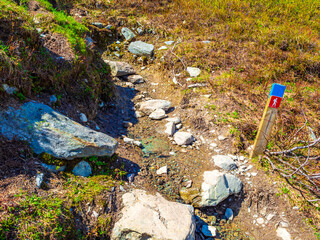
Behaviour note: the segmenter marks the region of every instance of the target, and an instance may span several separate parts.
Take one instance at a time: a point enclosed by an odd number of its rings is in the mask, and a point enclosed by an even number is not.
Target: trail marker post
[[[286,86],[274,83],[272,86],[269,96],[258,131],[250,157],[255,157],[263,153],[267,145],[270,134],[276,119],[277,112],[284,94]]]

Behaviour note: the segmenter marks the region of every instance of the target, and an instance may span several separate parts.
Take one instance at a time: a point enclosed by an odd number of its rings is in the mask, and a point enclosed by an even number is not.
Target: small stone
[[[289,224],[286,222],[281,221],[279,225],[280,227],[287,228],[289,227]]]
[[[142,35],[144,32],[145,31],[141,28],[137,28],[137,31],[139,35]]]
[[[44,178],[44,174],[42,173],[38,173],[36,176],[36,186],[39,188],[41,188]]]
[[[50,98],[50,103],[56,103],[58,99],[57,98],[55,95],[51,95]]]
[[[210,146],[212,148],[216,148],[218,145],[215,143],[211,143]]]
[[[168,122],[165,126],[165,131],[164,131],[167,135],[172,136],[173,136],[173,135],[175,131],[175,124],[172,122]]]
[[[134,84],[140,84],[145,82],[145,81],[142,76],[138,75],[128,75],[130,76],[126,76],[125,79],[126,80]]]
[[[226,139],[226,137],[222,135],[219,135],[218,138],[219,141],[222,141]]]
[[[144,114],[143,113],[139,111],[135,111],[135,116],[136,118],[140,118],[144,116]]]
[[[171,45],[175,42],[173,41],[166,41],[165,44],[167,45]]]
[[[216,235],[216,228],[212,226],[207,225],[203,225],[201,229],[202,233],[207,237],[215,237]]]
[[[134,125],[132,123],[127,121],[123,121],[123,126],[126,128],[132,127]]]
[[[261,225],[262,224],[264,224],[264,219],[262,218],[258,218],[256,219],[257,223]]]
[[[245,157],[244,156],[240,156],[239,159],[240,161],[244,161],[245,159]]]
[[[130,64],[125,62],[117,61],[104,60],[104,62],[110,66],[111,70],[111,72],[112,76],[119,77],[127,76],[129,75],[133,75],[136,73],[134,69]]]
[[[165,167],[162,167],[156,171],[157,176],[158,175],[167,174],[168,168],[167,170],[167,166],[163,166]]]
[[[124,36],[127,41],[128,41],[132,40],[135,36],[135,35],[129,28],[123,27],[121,30],[122,35]]]
[[[172,80],[174,84],[178,84],[178,80],[177,82],[176,76],[175,78],[174,76]]]
[[[12,87],[8,86],[10,85],[4,84],[2,85],[4,90],[5,90],[7,94],[11,95],[18,91],[19,90],[15,87]]]
[[[133,54],[137,55],[138,56],[144,56],[151,57],[153,55],[154,47],[152,44],[149,44],[141,41],[138,41],[130,43],[128,50]]]
[[[254,172],[250,174],[253,176],[257,176],[257,172]]]
[[[127,175],[128,182],[131,183],[134,181],[135,174],[133,173],[131,173]]]
[[[100,128],[97,124],[96,126],[96,130],[100,130]]]
[[[188,145],[190,144],[195,140],[193,135],[191,133],[187,132],[178,132],[174,134],[174,139],[177,144],[181,146],[184,145]]]
[[[225,217],[229,220],[233,220],[233,213],[232,209],[228,208],[227,208],[225,213]]]
[[[199,68],[191,67],[187,67],[187,70],[191,78],[192,77],[196,77],[200,75],[201,71]]]
[[[207,40],[203,40],[205,41],[201,41],[205,44],[207,44],[211,42],[212,41]]]
[[[140,110],[145,113],[147,114],[151,114],[153,112],[158,109],[162,109],[165,111],[169,110],[171,107],[171,102],[166,100],[154,99],[140,103]]]
[[[90,176],[92,174],[92,170],[90,165],[89,163],[85,161],[82,161],[80,162],[76,165],[72,171],[73,174],[77,176],[81,176],[86,177]]]
[[[120,190],[120,191],[125,192],[126,192],[126,191],[122,185],[119,186]]]
[[[266,216],[267,221],[269,221],[277,214],[271,213]]]
[[[81,113],[80,114],[80,120],[85,123],[88,121],[88,120],[85,114]]]
[[[290,240],[292,239],[290,233],[284,228],[281,227],[277,228],[276,232],[278,237],[279,237],[283,240]]]
[[[168,116],[166,115],[164,110],[162,109],[157,109],[149,115],[149,118],[155,120],[160,120]]]
[[[134,143],[134,139],[128,138],[129,137],[125,137],[124,136],[123,141],[128,144],[133,144]]]
[[[143,146],[142,142],[138,141],[134,141],[133,144],[139,147],[143,147]]]
[[[114,27],[113,26],[109,24],[109,25],[106,26],[106,29],[110,30]],[[120,41],[116,41],[118,42]],[[118,44],[120,43],[116,43]]]
[[[99,217],[99,214],[95,211],[92,212],[92,217],[97,218]]]
[[[104,25],[102,23],[98,22],[94,22],[91,24],[99,28],[103,28]]]
[[[192,185],[192,180],[188,180],[186,183],[186,188],[190,188]]]
[[[176,125],[176,129],[181,129],[183,125],[180,123]]]
[[[170,122],[174,122],[172,123],[177,124],[181,123],[181,121],[180,117],[175,117],[171,118],[167,118],[166,120]]]
[[[157,50],[159,51],[163,50],[167,50],[169,48],[166,46],[162,46]]]
[[[49,171],[57,173],[58,172],[60,172],[65,171],[66,167],[67,166],[62,166],[50,165],[43,163],[40,164]]]
[[[250,165],[249,165],[246,170],[248,171],[249,170],[254,166]]]

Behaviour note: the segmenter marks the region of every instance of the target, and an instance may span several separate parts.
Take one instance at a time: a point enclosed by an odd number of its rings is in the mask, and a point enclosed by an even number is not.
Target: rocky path
[[[221,129],[207,121],[206,117],[208,113],[203,104],[208,96],[201,96],[201,99],[191,99],[186,105],[182,99],[181,94],[172,84],[157,78],[155,74],[150,74],[150,69],[136,67],[136,72],[129,64],[110,62],[112,67],[116,82],[120,90],[122,113],[122,120],[118,120],[118,124],[123,126],[118,154],[121,158],[128,159],[137,164],[140,168],[132,168],[128,175],[128,182],[124,189],[129,192],[135,189],[143,188],[154,193],[154,189],[173,202],[192,204],[195,208],[195,239],[204,239],[270,239],[314,239],[313,233],[304,223],[297,207],[293,207],[279,193],[280,186],[278,181],[273,182],[264,172],[256,168],[247,156],[230,154],[232,141],[228,129]],[[192,221],[184,224],[180,223],[181,219],[172,220],[169,216],[163,217],[164,223],[177,221],[177,227],[172,229],[169,225],[160,231],[155,219],[161,220],[161,209],[152,210],[151,216],[157,212],[160,216],[146,221],[140,219],[136,210],[129,210],[140,208],[131,206],[135,201],[133,196],[125,194],[123,199],[125,206],[122,213],[123,217],[116,225],[114,238],[138,236],[144,236],[162,238],[163,230],[174,239],[193,239],[188,237],[194,226]],[[172,232],[177,231],[178,226],[185,229],[184,233],[177,234],[173,238]],[[134,158],[127,156],[131,150],[138,153]],[[189,218],[190,212],[181,213],[181,217]],[[101,116],[101,124],[105,123],[106,119]],[[137,200],[145,207],[144,201],[150,200]],[[128,98],[123,91],[130,93]],[[137,72],[141,75],[131,75]],[[141,208],[142,212],[149,210]],[[121,76],[116,73],[121,71]],[[137,235],[138,228],[141,232]],[[128,230],[129,224],[132,229]]]

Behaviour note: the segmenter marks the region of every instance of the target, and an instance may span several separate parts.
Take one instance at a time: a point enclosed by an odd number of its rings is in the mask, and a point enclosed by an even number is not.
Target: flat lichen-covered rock
[[[116,140],[106,134],[94,131],[74,121],[54,110],[48,106],[37,102],[29,102],[16,109],[11,107],[5,111],[0,111],[0,134],[10,139],[17,137],[18,139],[28,141],[36,154],[47,153],[57,158],[70,160],[77,158],[92,156],[113,156],[118,144]]]
[[[116,240],[133,239],[137,240],[150,239],[187,240],[191,240],[195,239],[195,225],[194,210],[192,206],[175,202],[170,202],[166,200],[158,193],[156,196],[147,194],[144,190],[135,190],[131,192],[123,195],[123,201],[124,207],[122,210],[122,216],[120,220],[116,222],[112,233],[111,239]]]

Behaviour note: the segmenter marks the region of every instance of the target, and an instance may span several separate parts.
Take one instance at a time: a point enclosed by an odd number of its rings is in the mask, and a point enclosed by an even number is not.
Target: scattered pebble
[[[224,137],[226,136],[220,135],[219,135],[218,138],[219,141],[222,141],[228,138]]]
[[[162,167],[156,171],[157,176],[158,175],[167,174],[168,171],[167,166],[163,166],[165,167]]]
[[[80,113],[80,120],[85,123],[88,121],[88,120],[85,114],[84,113]]]
[[[257,220],[256,220],[258,224],[261,224],[259,225],[264,224],[264,219],[262,218],[257,218]]]

